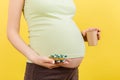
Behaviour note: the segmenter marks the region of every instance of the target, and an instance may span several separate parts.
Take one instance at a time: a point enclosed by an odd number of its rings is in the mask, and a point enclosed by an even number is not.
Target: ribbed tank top
[[[27,21],[29,34],[30,44],[29,44],[32,49],[39,55],[44,56],[48,56],[48,57],[52,54],[66,54],[68,57],[69,58],[83,57],[85,52],[85,48],[84,41],[79,28],[78,28],[76,24],[73,20],[74,14],[75,16],[76,8],[73,0],[25,0],[24,8],[23,10],[24,16],[26,20]]]

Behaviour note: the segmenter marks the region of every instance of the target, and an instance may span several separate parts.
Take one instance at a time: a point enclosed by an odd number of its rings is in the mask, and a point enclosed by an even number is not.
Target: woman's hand
[[[54,63],[56,62],[52,59],[48,57],[42,56],[38,56],[34,57],[33,59],[31,59],[33,63],[34,63],[41,66],[51,69],[56,68],[61,66],[59,65],[67,64],[68,64],[68,63],[67,59],[64,63],[56,64]]]
[[[60,66],[56,65],[54,60],[44,56],[36,56],[30,60],[32,61],[32,62],[36,64],[50,69],[55,68]]]
[[[84,41],[88,41],[87,38],[87,33],[88,31],[92,31],[96,30],[97,32],[97,37],[99,41],[100,39],[100,31],[101,33],[100,29],[96,28],[89,28],[87,29],[82,31],[82,35],[84,39]]]

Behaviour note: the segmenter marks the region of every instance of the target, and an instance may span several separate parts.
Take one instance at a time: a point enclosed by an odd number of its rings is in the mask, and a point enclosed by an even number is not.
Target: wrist
[[[31,62],[36,63],[37,59],[38,59],[39,55],[38,56],[35,52],[35,54],[29,55],[28,58]]]

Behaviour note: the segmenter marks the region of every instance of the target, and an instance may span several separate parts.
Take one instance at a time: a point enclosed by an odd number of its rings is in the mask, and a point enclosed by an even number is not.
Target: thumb
[[[50,58],[46,58],[45,61],[46,63],[50,63],[54,64],[56,62],[54,60]]]
[[[82,35],[85,36],[86,36],[86,31],[84,31],[86,30],[82,31]]]

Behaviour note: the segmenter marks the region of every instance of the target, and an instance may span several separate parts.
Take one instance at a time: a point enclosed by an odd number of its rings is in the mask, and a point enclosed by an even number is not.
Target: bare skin
[[[71,58],[70,60],[70,58],[66,60],[68,63],[69,64],[62,64],[64,63],[56,64],[62,67],[71,68],[75,68],[79,66],[80,66],[81,63],[83,59],[83,57],[78,57],[80,58]]]
[[[20,20],[21,16],[24,3],[24,0],[9,0],[9,7],[8,16],[7,31],[7,35],[8,39],[15,48],[23,54],[23,55],[34,63],[45,67],[50,69],[62,66],[62,67],[73,68],[79,66],[82,61],[83,58],[81,57],[82,58],[66,59],[66,61],[64,63],[56,64],[55,65],[54,60],[49,58],[45,56],[40,56],[36,54],[36,52],[27,45],[20,36],[19,34],[20,24]],[[84,38],[86,42],[87,40],[85,39],[86,37],[86,32],[92,29],[86,29],[86,31],[85,29],[82,33]],[[100,30],[96,28],[91,28],[94,29],[96,29],[98,32],[98,39],[100,38],[99,34]]]

